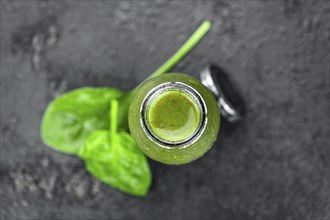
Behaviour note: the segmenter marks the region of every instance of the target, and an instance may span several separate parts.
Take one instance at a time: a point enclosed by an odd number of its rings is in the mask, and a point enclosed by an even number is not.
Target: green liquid
[[[200,113],[198,107],[192,98],[188,95],[180,91],[172,90],[163,93],[157,96],[152,102],[149,108],[148,115],[148,121],[152,131],[157,136],[162,139],[168,141],[175,142],[179,142],[184,140],[188,138],[193,135],[197,128],[200,120]]]

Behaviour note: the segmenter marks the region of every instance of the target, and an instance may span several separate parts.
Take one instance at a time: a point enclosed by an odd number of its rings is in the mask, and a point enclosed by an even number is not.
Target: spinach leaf
[[[105,130],[101,130],[93,133],[88,139],[79,154],[80,157],[85,160],[87,169],[90,173],[103,182],[130,194],[138,196],[145,196],[148,192],[151,181],[151,174],[147,159],[138,148],[132,137],[128,133],[122,132],[118,133],[115,138],[116,139],[115,144],[111,144],[112,140],[109,131]]]
[[[58,97],[49,104],[43,118],[41,128],[41,135],[44,142],[49,146],[59,151],[70,154],[77,154],[79,148],[83,146],[88,137],[96,130],[105,129],[109,128],[109,104],[111,99],[120,97],[124,94],[122,91],[112,88],[92,88],[88,87],[86,88],[77,89]]]
[[[126,132],[117,132],[118,101],[114,99],[111,102],[110,131],[106,130],[100,130],[93,133],[87,140],[84,146],[79,153],[80,157],[85,160],[86,166],[88,171],[100,180],[112,186],[130,194],[138,196],[145,196],[148,192],[151,181],[151,172],[146,158],[138,148],[132,137]]]

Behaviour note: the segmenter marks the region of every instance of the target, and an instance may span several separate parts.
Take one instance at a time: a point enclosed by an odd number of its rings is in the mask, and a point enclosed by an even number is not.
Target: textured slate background
[[[299,0],[255,1],[155,1],[115,1],[111,2],[95,1],[1,1],[1,110],[0,219],[85,219],[89,218],[138,219],[309,219],[317,220],[329,219],[329,20],[329,1]],[[40,119],[49,101],[58,94],[83,86],[114,86],[128,90],[144,79],[174,52],[204,19],[210,19],[213,23],[212,30],[198,47],[174,70],[196,76],[206,64],[215,63],[227,69],[240,86],[248,107],[246,119],[234,127],[223,122],[217,143],[203,158],[184,166],[167,166],[151,161],[154,181],[149,195],[145,198],[135,198],[103,185],[88,174],[80,160],[48,149],[39,138]]]

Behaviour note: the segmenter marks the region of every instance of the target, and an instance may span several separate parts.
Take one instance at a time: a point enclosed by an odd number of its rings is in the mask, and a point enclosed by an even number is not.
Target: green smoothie
[[[172,91],[167,91],[161,94],[154,99],[150,105],[148,112],[148,124],[151,131],[160,138],[168,141],[175,142],[179,142],[184,140],[188,138],[193,135],[197,128],[200,120],[200,111],[194,100],[183,92],[174,90]]]
[[[131,134],[142,152],[154,160],[167,164],[182,164],[190,162],[202,156],[211,148],[217,137],[220,123],[220,115],[217,103],[211,92],[198,80],[188,75],[175,73],[170,73],[145,81],[139,88],[132,101],[129,111],[129,126]]]

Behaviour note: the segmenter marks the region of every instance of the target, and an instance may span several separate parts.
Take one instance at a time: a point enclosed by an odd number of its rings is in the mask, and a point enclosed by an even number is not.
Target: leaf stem
[[[181,47],[181,48],[161,66],[146,79],[148,79],[159,76],[160,75],[168,71],[179,62],[183,59],[185,55],[191,51],[203,37],[204,37],[211,27],[211,25],[210,21],[206,20],[200,26],[191,36]]]
[[[110,111],[109,119],[110,121],[110,129],[111,141],[113,147],[115,143],[115,137],[117,133],[118,121],[117,123],[118,111],[118,100],[116,99],[112,99],[110,103],[111,108]]]
[[[180,47],[178,51],[174,54],[161,66],[152,73],[147,79],[153,78],[159,76],[164,73],[168,72],[171,69],[179,62],[197,45],[200,40],[204,37],[211,27],[211,22],[207,20],[205,20],[199,27],[184,44]],[[138,86],[131,91],[133,94],[137,90]]]

